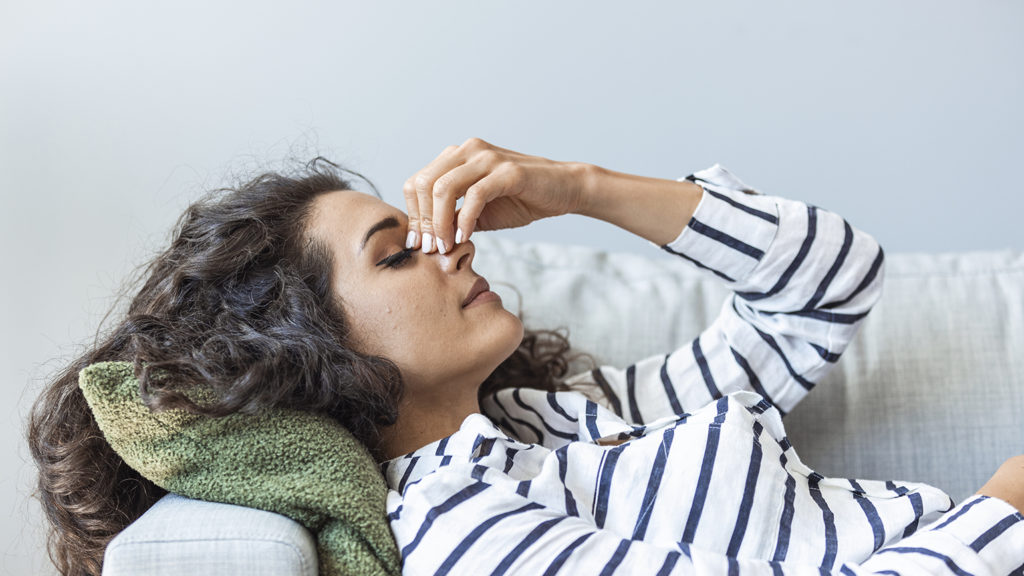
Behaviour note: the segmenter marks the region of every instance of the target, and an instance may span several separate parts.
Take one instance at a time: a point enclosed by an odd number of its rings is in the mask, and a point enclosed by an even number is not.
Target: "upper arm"
[[[884,255],[876,240],[832,212],[789,199],[744,193],[720,169],[700,172],[709,179],[695,179],[707,190],[690,223],[674,241],[662,247],[732,289],[716,318],[700,335],[669,353],[652,355],[623,368],[608,366],[571,378],[593,380],[604,390],[609,406],[637,425],[670,414],[692,411],[725,394],[739,390],[757,391],[784,414],[793,408],[838,359],[855,336],[865,316],[881,295]]]

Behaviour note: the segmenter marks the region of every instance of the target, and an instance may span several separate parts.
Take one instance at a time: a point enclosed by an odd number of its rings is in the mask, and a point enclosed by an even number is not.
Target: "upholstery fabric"
[[[280,574],[300,576],[314,576],[318,573],[316,543],[309,531],[285,516],[252,508],[190,499],[171,493],[157,503],[126,532],[109,545],[105,553],[104,574],[108,576],[136,576],[142,574],[157,576],[185,574],[216,574],[224,576],[248,576],[254,574]]]

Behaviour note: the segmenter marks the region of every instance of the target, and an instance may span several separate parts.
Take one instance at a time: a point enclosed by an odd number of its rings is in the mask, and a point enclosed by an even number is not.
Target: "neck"
[[[381,435],[381,445],[385,459],[392,459],[409,453],[452,434],[458,431],[463,421],[472,413],[480,412],[478,402],[474,391],[472,399],[467,399],[461,402],[454,401],[450,398],[441,403],[417,401],[413,398],[403,399],[399,408],[399,415],[395,424],[382,430]]]

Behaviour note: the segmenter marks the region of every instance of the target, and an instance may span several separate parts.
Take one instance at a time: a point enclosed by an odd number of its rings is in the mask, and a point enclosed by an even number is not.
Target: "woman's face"
[[[383,356],[395,362],[403,374],[406,400],[443,406],[460,398],[476,403],[476,387],[519,346],[524,329],[518,317],[504,309],[500,299],[474,302],[472,306],[461,307],[479,275],[470,268],[476,249],[470,240],[457,245],[445,255],[414,251],[394,268],[381,261],[405,249],[408,215],[374,196],[357,191],[343,190],[326,193],[316,199],[308,231],[324,241],[334,255],[333,288],[351,325],[353,343],[360,353]]]

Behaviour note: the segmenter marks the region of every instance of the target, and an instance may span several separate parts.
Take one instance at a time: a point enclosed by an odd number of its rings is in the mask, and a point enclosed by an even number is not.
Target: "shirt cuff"
[[[945,532],[975,552],[994,574],[1009,574],[1012,570],[1019,569],[1024,561],[1024,517],[1015,507],[1000,499],[979,494],[965,501],[938,520],[929,530]]]
[[[972,573],[999,575],[1015,573],[1024,565],[1024,516],[1010,504],[998,498],[976,495],[966,500],[914,534],[882,549],[863,566],[867,567],[883,558],[891,559],[893,554],[902,555],[938,565],[942,564]]]
[[[778,233],[779,225],[779,209],[775,198],[763,195],[750,188],[720,165],[716,165],[677,180],[689,180],[701,186],[704,192],[689,222],[676,238],[661,248],[690,260],[700,268],[709,270],[727,281],[733,282],[745,279],[762,259]]]

